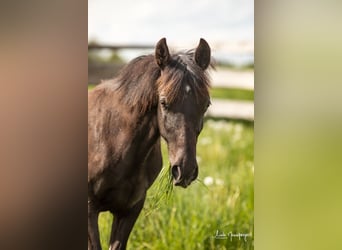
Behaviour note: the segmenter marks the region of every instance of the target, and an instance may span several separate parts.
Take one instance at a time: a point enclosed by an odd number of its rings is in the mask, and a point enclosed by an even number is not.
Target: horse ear
[[[162,38],[157,44],[156,46],[155,53],[155,58],[158,65],[162,70],[169,62],[170,58],[170,56],[167,44],[166,43],[166,38]]]
[[[209,66],[211,58],[211,50],[207,42],[202,38],[201,37],[198,47],[196,48],[195,55],[195,60],[198,65],[204,70]]]

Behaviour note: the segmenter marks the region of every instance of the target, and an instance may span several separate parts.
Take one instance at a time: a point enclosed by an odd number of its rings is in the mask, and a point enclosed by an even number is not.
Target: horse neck
[[[160,136],[158,124],[157,113],[157,109],[158,108],[154,107],[144,112],[140,112],[139,108],[135,107],[131,107],[123,111],[123,118],[125,124],[126,122],[126,126],[129,127],[132,132],[136,137],[140,138],[144,138],[144,140],[150,140]]]
[[[157,112],[150,111],[143,114],[132,114],[134,119],[131,119],[127,126],[130,130],[129,134],[131,135],[129,141],[127,141],[131,146],[131,151],[138,155],[136,156],[144,158],[151,149],[158,141],[160,137],[159,126],[158,128]]]

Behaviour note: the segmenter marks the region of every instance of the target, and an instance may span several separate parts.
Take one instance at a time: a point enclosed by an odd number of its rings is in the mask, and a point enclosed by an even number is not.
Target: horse
[[[88,249],[95,250],[101,249],[99,237],[98,220],[99,213],[103,211],[110,211],[114,216],[109,245],[109,249],[126,249],[127,242],[131,231],[143,207],[147,191],[162,169],[161,137],[167,142],[170,166],[173,185],[185,188],[198,177],[198,165],[196,159],[196,149],[197,139],[203,127],[204,115],[210,103],[209,89],[210,81],[207,69],[211,66],[211,50],[207,42],[202,37],[196,49],[170,54],[166,39],[162,38],[156,45],[154,54],[137,57],[130,62],[119,72],[117,77],[104,81],[88,93]]]

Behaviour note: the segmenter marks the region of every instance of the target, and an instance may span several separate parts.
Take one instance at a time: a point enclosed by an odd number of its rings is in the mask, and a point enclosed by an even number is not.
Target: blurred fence
[[[241,120],[254,121],[254,102],[252,101],[219,99],[213,99],[212,104],[207,112],[207,116],[219,118],[237,119]],[[239,71],[220,68],[211,72],[212,83],[212,87],[220,87],[234,89],[254,90],[254,71],[251,70],[247,71]],[[110,63],[92,62],[88,62],[88,83],[97,84],[102,80],[114,77],[118,71],[124,64],[115,62]],[[146,50],[153,51],[154,46],[135,45],[108,45],[88,44],[88,51],[101,50],[105,49],[117,52],[120,50]]]

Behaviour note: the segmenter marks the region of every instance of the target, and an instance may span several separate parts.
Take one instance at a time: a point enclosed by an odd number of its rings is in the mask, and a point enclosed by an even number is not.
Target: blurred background
[[[162,146],[164,162],[164,169],[149,191],[143,212],[140,216],[130,238],[128,248],[137,249],[254,249],[254,81],[254,0],[234,1],[230,0],[170,1],[143,0],[121,1],[99,0],[88,0],[88,89],[91,89],[103,80],[114,77],[121,68],[132,59],[140,55],[154,53],[155,44],[163,37],[167,37],[167,42],[171,51],[187,50],[197,47],[200,38],[204,38],[210,45],[216,68],[209,73],[212,79],[211,97],[212,103],[206,115],[206,123],[198,141],[197,154],[200,170],[198,181],[185,190],[176,188],[166,195],[167,187],[168,158],[165,142]],[[104,249],[108,248],[108,243],[112,216],[108,213],[102,213],[100,217],[101,242]],[[232,235],[245,234],[246,238],[232,237]]]

